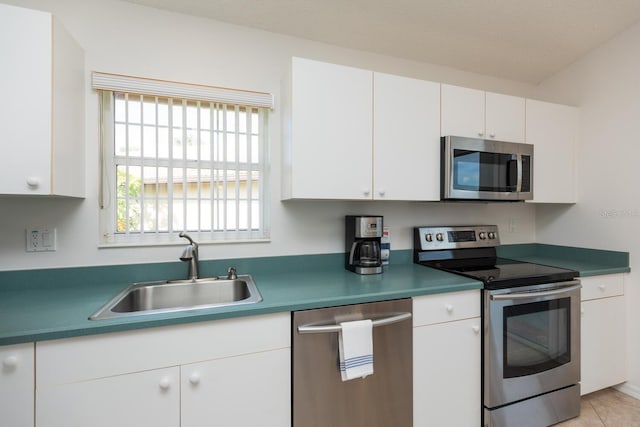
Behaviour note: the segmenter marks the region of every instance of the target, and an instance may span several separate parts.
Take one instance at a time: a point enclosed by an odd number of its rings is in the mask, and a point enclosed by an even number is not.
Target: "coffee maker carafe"
[[[377,274],[382,273],[381,244],[380,246],[383,231],[383,216],[359,216],[347,215],[345,218],[345,268],[359,274]]]

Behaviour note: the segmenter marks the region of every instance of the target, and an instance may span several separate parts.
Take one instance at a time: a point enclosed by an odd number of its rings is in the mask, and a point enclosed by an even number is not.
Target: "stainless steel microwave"
[[[441,170],[441,199],[446,200],[482,200],[513,201],[529,200],[533,198],[533,145],[453,136],[442,137]]]

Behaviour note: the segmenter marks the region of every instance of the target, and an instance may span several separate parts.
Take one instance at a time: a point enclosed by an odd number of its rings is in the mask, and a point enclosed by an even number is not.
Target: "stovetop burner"
[[[538,264],[519,261],[497,257],[495,248],[499,245],[499,238],[497,226],[457,226],[455,227],[415,227],[414,232],[414,262],[427,266],[436,268],[482,281],[486,289],[499,289],[571,280],[579,275],[576,271]]]
[[[482,281],[485,285],[485,289],[496,289],[509,288],[544,283],[558,282],[572,279],[579,274],[575,271],[554,267],[532,263],[523,262],[509,259],[497,258],[495,264],[490,266],[472,267],[448,268],[444,270]]]

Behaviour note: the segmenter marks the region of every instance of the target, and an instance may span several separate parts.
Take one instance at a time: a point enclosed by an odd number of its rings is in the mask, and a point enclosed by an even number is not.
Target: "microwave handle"
[[[523,167],[522,160],[522,154],[518,154],[517,157],[517,183],[516,190],[519,194],[522,190]]]

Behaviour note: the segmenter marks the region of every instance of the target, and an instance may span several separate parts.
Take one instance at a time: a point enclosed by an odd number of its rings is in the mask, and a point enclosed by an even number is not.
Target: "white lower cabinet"
[[[27,343],[0,347],[0,426],[23,427],[34,427],[34,414],[33,410],[34,404],[34,343]]]
[[[481,342],[480,291],[475,290],[414,298],[413,370],[414,374],[414,427],[441,426],[470,426],[479,425],[481,421]]]
[[[582,286],[581,347],[581,394],[586,394],[627,381],[626,356],[626,303],[624,295],[624,279],[625,275],[621,274],[610,275],[581,278]]]
[[[291,414],[290,399],[290,348],[276,350],[181,366],[182,398],[182,406],[181,427],[199,427],[204,425],[250,427],[256,426],[267,427],[280,427],[290,425]]]
[[[169,368],[54,386],[39,390],[36,410],[38,427],[103,427],[124,426],[175,427],[180,425],[180,373],[178,367]]]
[[[66,339],[37,343],[36,427],[98,427],[129,426],[134,427],[261,426],[285,427],[290,425],[291,407],[290,380],[290,313],[273,314]]]

